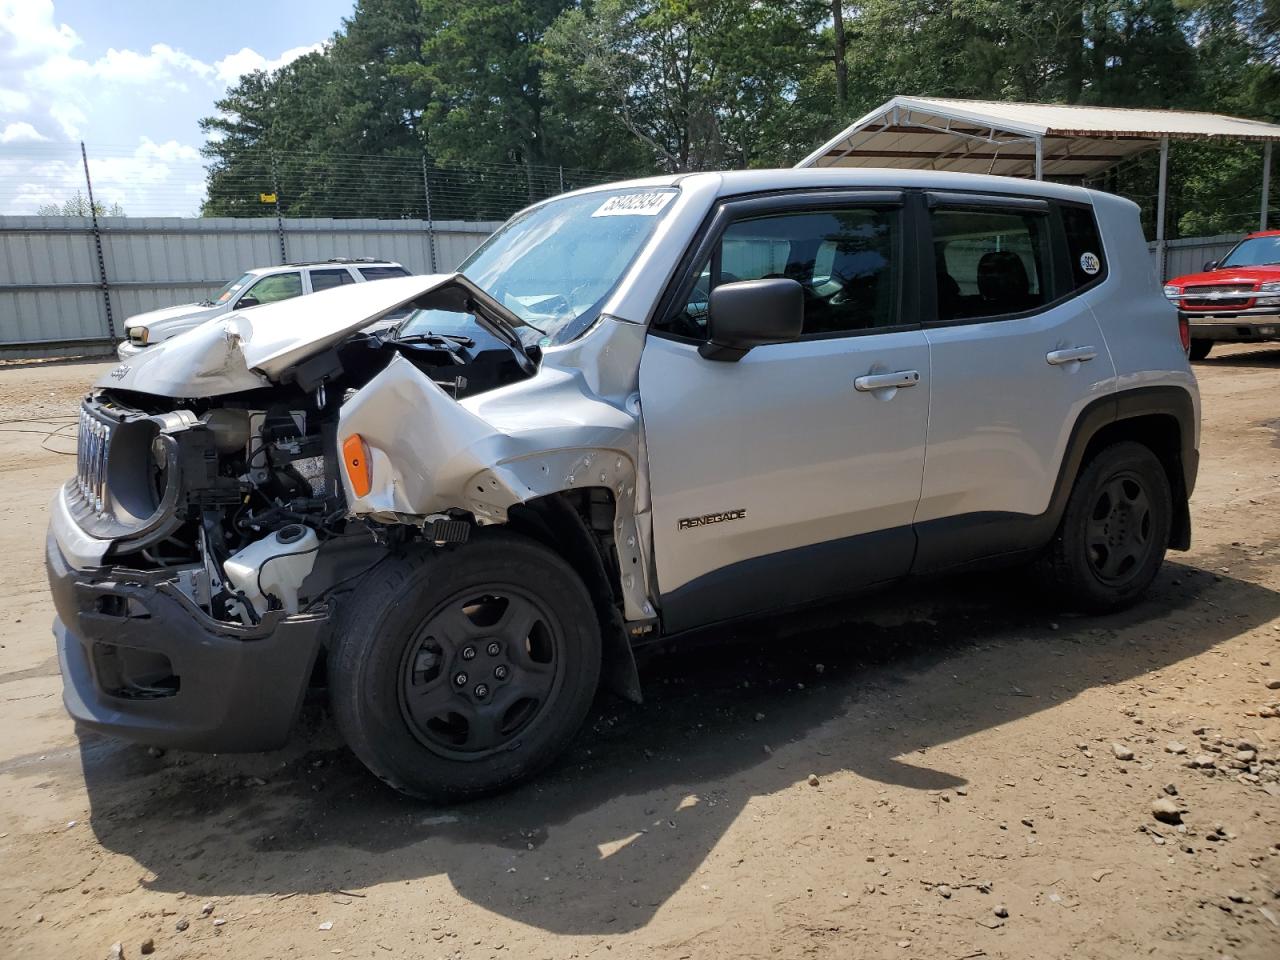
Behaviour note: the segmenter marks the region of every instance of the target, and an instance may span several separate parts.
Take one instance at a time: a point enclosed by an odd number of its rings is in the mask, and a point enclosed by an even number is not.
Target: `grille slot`
[[[78,424],[77,463],[77,484],[81,493],[98,514],[105,513],[108,459],[113,431],[111,425],[95,417],[82,407]]]

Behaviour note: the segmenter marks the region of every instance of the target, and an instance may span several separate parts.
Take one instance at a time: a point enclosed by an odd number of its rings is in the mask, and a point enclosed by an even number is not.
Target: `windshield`
[[[1220,263],[1218,267],[1241,267],[1280,264],[1280,236],[1266,236],[1242,240]]]
[[[253,279],[252,273],[246,273],[238,278],[227,283],[207,302],[218,305],[226,303],[230,299],[249,282]]]
[[[458,270],[528,324],[516,331],[527,344],[554,345],[570,342],[589,326],[676,196],[675,188],[634,188],[592,192],[551,201],[514,216],[463,262]],[[400,328],[398,336],[474,333],[473,322],[461,315],[434,310],[416,312]]]

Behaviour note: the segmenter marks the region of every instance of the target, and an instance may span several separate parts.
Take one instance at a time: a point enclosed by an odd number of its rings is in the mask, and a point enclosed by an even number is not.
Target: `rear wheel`
[[[441,799],[474,796],[508,787],[548,764],[566,746],[588,711],[598,683],[601,648],[598,624],[587,590],[572,569],[554,552],[524,537],[502,532],[477,536],[469,544],[446,552],[426,549],[386,561],[347,601],[328,660],[331,698],[337,723],[352,750],[378,776],[397,789],[416,796]]]
[[[1208,356],[1214,345],[1214,341],[1205,339],[1193,339],[1190,341],[1189,356],[1192,361],[1199,361],[1204,360]]]
[[[1162,465],[1149,448],[1134,442],[1121,442],[1102,449],[1082,471],[1073,488],[1059,528],[1042,564],[1042,578],[1057,596],[1064,596],[1071,605],[1093,612],[1104,612],[1130,605],[1147,589],[1163,562],[1172,524],[1172,493]]]

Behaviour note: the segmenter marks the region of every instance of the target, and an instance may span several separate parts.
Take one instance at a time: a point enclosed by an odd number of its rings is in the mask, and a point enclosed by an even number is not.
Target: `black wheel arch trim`
[[[620,609],[620,595],[616,583],[618,565],[616,560],[605,556],[600,542],[581,514],[562,493],[555,493],[531,500],[511,510],[510,526],[547,546],[562,556],[583,581],[592,599],[601,632],[602,646],[601,683],[606,689],[624,699],[637,703],[643,699],[638,669],[625,622]]]

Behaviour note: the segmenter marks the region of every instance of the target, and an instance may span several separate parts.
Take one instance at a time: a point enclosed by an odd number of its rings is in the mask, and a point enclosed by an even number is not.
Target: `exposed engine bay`
[[[455,401],[527,378],[536,370],[537,348],[518,348],[493,338],[420,334],[400,340],[393,329],[355,334],[291,367],[274,385],[211,397],[167,398],[121,386],[101,388],[83,404],[80,427],[79,475],[66,488],[68,505],[85,532],[113,544],[103,560],[115,567],[173,576],[181,592],[215,619],[256,625],[272,609],[294,614],[311,609],[367,571],[399,541],[415,536],[441,543],[466,539],[473,518],[460,509],[416,527],[351,517],[341,481],[337,431],[341,406],[400,356]]]

